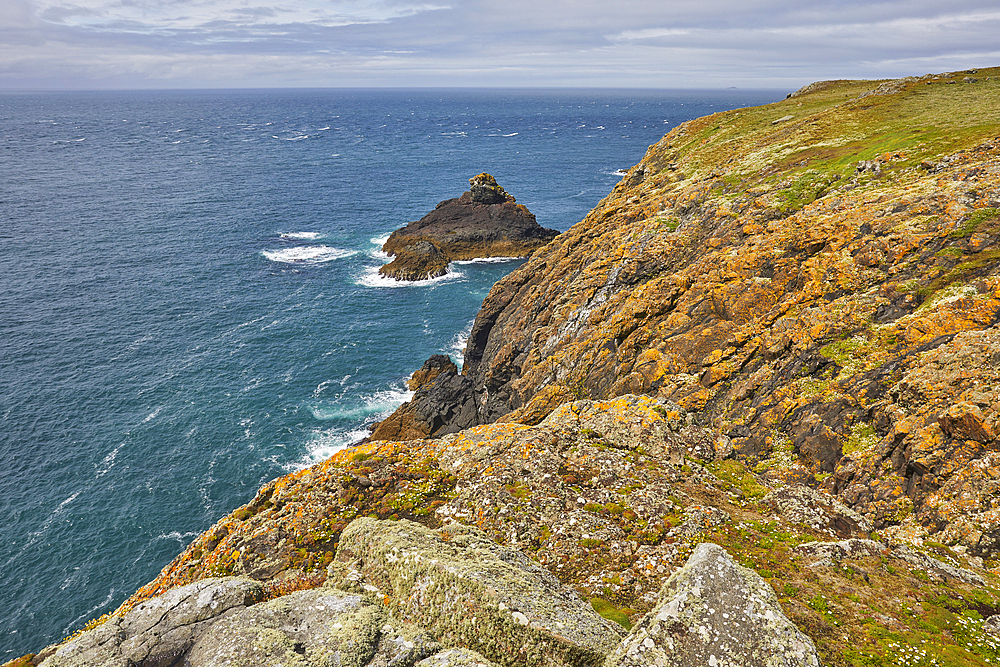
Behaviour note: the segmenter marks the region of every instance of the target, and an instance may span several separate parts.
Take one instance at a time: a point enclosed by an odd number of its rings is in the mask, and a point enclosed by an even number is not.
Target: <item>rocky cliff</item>
[[[470,190],[459,197],[440,202],[435,209],[423,217],[392,233],[381,250],[395,258],[379,270],[382,275],[400,280],[421,280],[445,275],[450,261],[494,257],[525,257],[555,237],[559,232],[539,226],[534,215],[499,186],[492,175],[483,173],[470,179]]]
[[[882,531],[930,537],[994,559],[1000,546],[1000,487],[995,479],[1000,411],[1000,87],[996,69],[881,82],[836,81],[812,84],[774,105],[720,113],[683,124],[665,136],[590,214],[494,287],[474,323],[465,357],[463,401],[475,403],[478,422],[535,423],[566,400],[640,393],[675,402],[695,415],[696,422],[731,440],[738,457],[769,478],[797,481],[838,495]]]
[[[838,81],[813,84],[770,106],[725,112],[683,124],[662,139],[587,218],[533,254],[524,266],[496,284],[475,321],[461,374],[444,359],[432,359],[414,378],[415,397],[365,443],[271,484],[199,537],[152,582],[81,636],[21,663],[71,664],[75,651],[98,645],[115,659],[150,642],[130,633],[156,601],[197,598],[198,581],[239,592],[219,620],[179,634],[164,655],[146,652],[138,665],[217,656],[253,664],[253,646],[271,646],[280,664],[317,664],[327,658],[359,664],[630,664],[1000,665],[1000,442],[1000,246],[1000,69],[996,69],[881,82]],[[559,628],[569,607],[618,623],[620,631],[591,615],[580,638]],[[307,623],[301,605],[329,607],[345,616]]]

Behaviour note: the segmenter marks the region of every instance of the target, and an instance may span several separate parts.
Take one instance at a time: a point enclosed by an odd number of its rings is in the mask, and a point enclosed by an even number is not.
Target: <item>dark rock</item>
[[[525,257],[557,236],[557,231],[540,227],[532,214],[499,186],[491,175],[483,173],[469,180],[471,189],[458,198],[440,202],[435,209],[423,217],[394,232],[383,246],[383,251],[395,257],[393,261],[380,268],[380,274],[402,280],[419,280],[436,277],[446,273],[449,261],[468,260],[484,257]]]
[[[413,391],[417,391],[422,387],[432,382],[443,372],[458,373],[458,368],[448,355],[436,354],[426,360],[421,368],[415,372],[408,382],[408,387]]]
[[[515,200],[503,188],[498,185],[494,177],[487,173],[482,173],[470,179],[470,194],[473,202],[483,204],[498,204],[510,200]]]
[[[433,364],[441,364],[432,382],[424,380],[412,399],[399,408],[385,420],[378,424],[368,440],[394,440],[401,441],[443,436],[479,424],[478,409],[473,384],[468,378],[457,373],[457,368],[452,362],[449,368],[439,361]],[[432,362],[433,356],[422,368],[427,368]]]

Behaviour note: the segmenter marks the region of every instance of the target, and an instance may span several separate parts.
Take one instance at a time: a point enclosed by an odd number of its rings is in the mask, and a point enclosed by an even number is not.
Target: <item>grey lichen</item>
[[[573,591],[562,586],[557,579],[516,550],[498,545],[477,529],[453,524],[436,532],[408,521],[384,522],[360,518],[347,527],[341,537],[338,560],[353,560],[364,581],[363,586],[388,597],[391,611],[433,633],[446,646],[465,646],[502,665],[599,665],[620,639],[620,628],[601,617]]]
[[[637,667],[651,665],[662,667],[817,667],[819,663],[814,643],[785,617],[773,590],[758,574],[735,563],[725,550],[715,544],[701,543],[686,564],[664,584],[656,607],[641,620],[606,662],[606,667]]]

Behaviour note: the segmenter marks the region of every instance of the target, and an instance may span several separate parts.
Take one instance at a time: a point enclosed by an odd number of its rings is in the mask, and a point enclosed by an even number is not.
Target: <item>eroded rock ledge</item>
[[[442,201],[427,215],[394,232],[381,249],[395,259],[380,269],[380,274],[400,280],[422,280],[445,275],[450,261],[494,257],[525,257],[558,236],[558,231],[541,227],[533,215],[502,188],[490,174],[482,173],[470,179],[470,189],[458,198]]]

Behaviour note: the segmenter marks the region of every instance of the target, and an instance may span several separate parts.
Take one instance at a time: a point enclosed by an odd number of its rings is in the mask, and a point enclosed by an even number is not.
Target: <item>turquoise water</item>
[[[465,336],[486,292],[517,262],[465,262],[435,281],[404,285],[378,278],[380,242],[393,230],[468,188],[468,177],[487,170],[546,226],[564,230],[582,218],[669,128],[690,117],[783,98],[778,91],[227,91],[217,92],[65,93],[0,94],[0,417],[0,533],[0,661],[38,650],[115,607],[150,579],[202,530],[251,497],[263,482],[318,461],[365,434],[366,427],[406,399],[405,378],[433,353],[445,352],[460,362]]]

